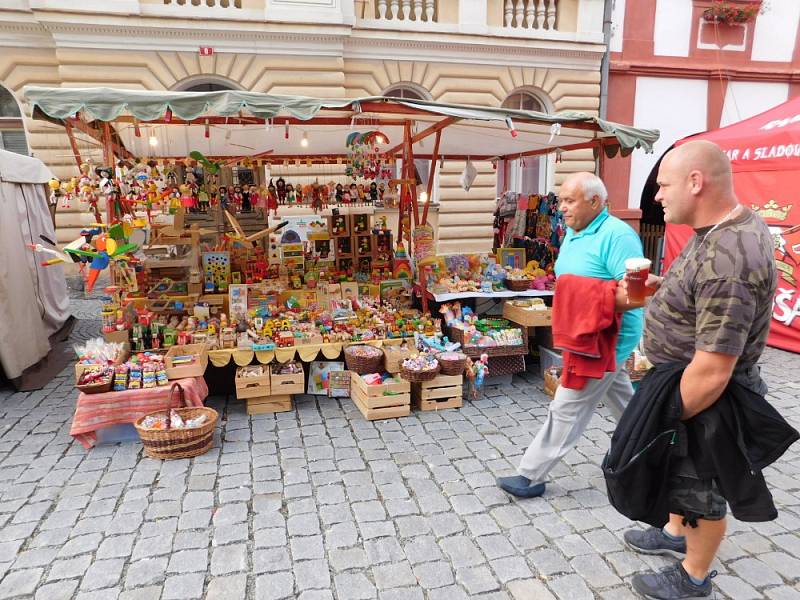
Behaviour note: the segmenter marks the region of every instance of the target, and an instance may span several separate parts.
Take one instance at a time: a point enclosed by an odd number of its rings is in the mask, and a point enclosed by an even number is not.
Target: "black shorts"
[[[669,507],[671,513],[680,515],[689,521],[696,519],[713,520],[722,520],[727,514],[727,503],[713,479],[701,479],[694,472],[694,465],[683,461],[679,468],[674,470],[669,483],[670,490]],[[690,463],[690,459],[683,459]]]

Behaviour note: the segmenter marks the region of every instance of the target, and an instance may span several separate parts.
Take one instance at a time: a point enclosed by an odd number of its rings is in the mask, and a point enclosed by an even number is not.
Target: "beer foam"
[[[642,257],[640,258],[632,258],[626,259],[625,264],[626,270],[637,271],[645,269],[649,269],[651,265],[651,261],[646,258]]]

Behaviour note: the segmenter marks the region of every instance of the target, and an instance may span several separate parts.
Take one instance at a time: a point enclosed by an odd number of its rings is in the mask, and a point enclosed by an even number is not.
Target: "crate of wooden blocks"
[[[277,395],[249,398],[246,400],[247,404],[247,415],[262,414],[267,414],[290,411],[293,407],[292,396],[288,394]]]
[[[409,383],[397,377],[387,380],[370,384],[364,377],[353,372],[351,376],[351,382],[350,391],[353,402],[367,420],[372,420],[401,417],[410,415],[410,405],[411,399]]]
[[[305,383],[304,370],[301,362],[297,361],[290,361],[284,364],[272,364],[271,383],[272,393],[276,395],[293,394],[301,394],[305,392]]]
[[[271,391],[269,367],[264,365],[251,365],[237,368],[235,380],[235,390],[237,399],[245,399],[258,397],[271,396]]]
[[[463,375],[450,376],[446,375],[438,375],[432,380],[419,383],[413,383],[411,387],[412,399],[415,408],[424,411],[438,410],[450,408],[461,408],[463,401]]]

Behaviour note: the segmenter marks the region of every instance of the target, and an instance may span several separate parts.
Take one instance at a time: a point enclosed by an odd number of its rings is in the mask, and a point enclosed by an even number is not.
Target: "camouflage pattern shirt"
[[[740,357],[736,367],[753,366],[762,354],[768,335],[777,280],[773,251],[773,239],[762,219],[744,205],[733,218],[713,230],[709,227],[697,230],[670,268],[661,286],[651,299],[646,311],[644,329],[644,352],[653,364],[691,361],[696,350],[734,355]]]

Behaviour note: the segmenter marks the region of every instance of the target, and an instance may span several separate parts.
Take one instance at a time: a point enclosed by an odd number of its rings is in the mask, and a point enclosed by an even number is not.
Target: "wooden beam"
[[[441,129],[436,134],[433,153],[431,157],[431,164],[429,170],[429,179],[427,187],[427,197],[424,207],[421,221],[423,225],[427,224],[427,219],[433,191],[433,184],[435,177],[438,160],[439,149],[441,137]]]
[[[168,121],[162,118],[146,121],[139,121],[140,124],[149,125],[204,125],[207,120],[210,125],[267,125],[270,119],[255,117],[230,117],[211,116],[203,117],[192,120],[183,120],[174,117]],[[350,125],[353,117],[314,117],[304,120],[292,117],[276,116],[271,119],[274,127],[282,126],[288,121],[290,125]],[[379,125],[384,126],[404,126],[405,120],[395,119],[381,119]],[[112,122],[127,123],[133,123],[137,121],[135,117],[127,115],[121,115]]]
[[[425,138],[433,134],[438,132],[460,120],[455,117],[448,117],[438,122],[413,136],[411,140],[412,145]],[[390,155],[396,152],[403,147],[403,142],[386,151],[385,154]]]
[[[99,141],[105,152],[105,141],[101,132],[90,126],[80,119],[70,117],[64,121],[65,126],[68,123],[75,129],[87,135],[93,139]],[[115,152],[120,156],[127,158],[135,158],[133,154],[124,147],[114,143],[112,138],[112,146]]]
[[[615,137],[608,138],[599,138],[589,141],[563,146],[549,146],[546,148],[520,153],[494,157],[490,157],[505,160],[513,160],[519,158],[531,156],[535,156],[552,153],[557,150],[564,151],[570,151],[574,150],[598,147],[613,146],[619,143]]]
[[[66,131],[72,150],[74,156],[79,170],[83,161],[74,135],[73,128],[69,121],[65,121],[64,123]]]

